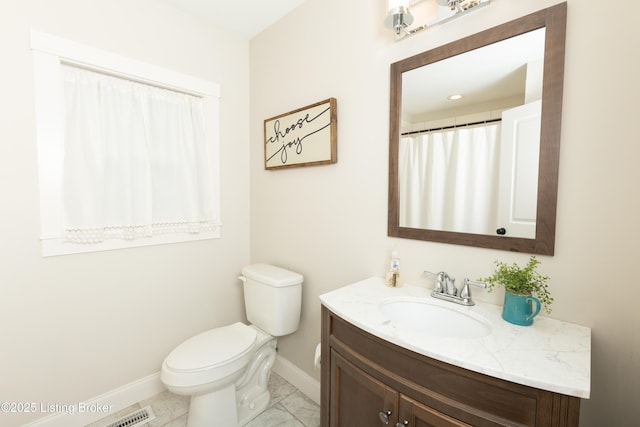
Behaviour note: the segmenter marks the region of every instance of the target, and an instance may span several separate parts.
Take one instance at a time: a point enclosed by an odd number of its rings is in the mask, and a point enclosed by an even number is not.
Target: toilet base
[[[259,346],[250,363],[249,368],[243,378],[237,383],[236,390],[236,397],[239,426],[243,426],[265,410],[268,406],[270,401],[270,394],[268,390],[268,382],[270,377],[271,369],[275,362],[277,340],[262,331],[258,329],[259,339]]]
[[[221,389],[207,394],[192,396],[190,404],[187,422],[187,427],[235,426],[238,425],[236,406],[236,402],[235,387],[233,383]]]
[[[246,405],[242,405],[238,406],[238,420],[239,418],[238,426],[242,427],[259,415],[268,407],[270,400],[270,394],[267,390],[259,396],[255,398],[250,404]]]

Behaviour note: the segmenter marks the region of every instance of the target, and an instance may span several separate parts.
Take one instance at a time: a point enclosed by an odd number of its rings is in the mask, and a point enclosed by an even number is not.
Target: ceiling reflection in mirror
[[[540,122],[545,29],[542,28],[403,73],[398,173],[399,185],[399,219],[401,227],[419,228],[481,234],[503,233],[511,237],[535,238]]]

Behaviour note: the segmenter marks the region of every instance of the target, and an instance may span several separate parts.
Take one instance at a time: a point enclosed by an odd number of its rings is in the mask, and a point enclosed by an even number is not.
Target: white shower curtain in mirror
[[[442,131],[435,131],[411,137],[400,137],[399,168],[400,226],[405,227],[472,233],[495,234],[499,172],[499,158],[500,124],[490,124],[480,126],[459,128]]]

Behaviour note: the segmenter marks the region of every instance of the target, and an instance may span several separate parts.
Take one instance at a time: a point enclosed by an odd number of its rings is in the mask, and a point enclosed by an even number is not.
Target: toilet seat
[[[173,386],[190,386],[215,381],[236,373],[247,365],[255,345],[257,336],[256,331],[252,328],[239,322],[233,324],[206,331],[191,338],[179,345],[166,357],[162,369],[162,380]]]

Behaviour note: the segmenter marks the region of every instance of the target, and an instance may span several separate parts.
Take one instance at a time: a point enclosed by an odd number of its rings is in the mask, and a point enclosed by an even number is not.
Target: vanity
[[[476,306],[465,307],[432,298],[427,287],[406,285],[401,288],[388,288],[381,277],[373,277],[322,295],[322,369],[321,427],[395,426],[578,426],[580,401],[590,395],[590,328],[539,316],[530,328],[513,325],[501,319],[501,307],[476,301]],[[425,310],[444,314],[446,310],[452,311],[451,321],[445,315],[440,323],[417,317],[412,308],[420,303]],[[456,320],[456,315],[481,326],[478,330],[458,331],[455,326],[468,327]],[[404,320],[400,313],[388,309],[394,307],[406,308]]]

